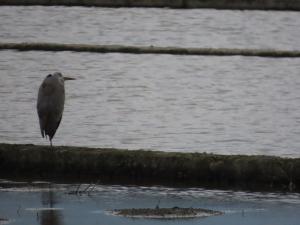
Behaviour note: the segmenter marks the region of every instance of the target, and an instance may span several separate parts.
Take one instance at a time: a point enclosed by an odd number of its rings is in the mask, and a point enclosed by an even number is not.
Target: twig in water
[[[79,184],[75,192],[76,195],[78,195],[80,191],[79,191],[81,184]]]
[[[82,192],[82,193],[86,193],[89,188],[91,187],[92,183],[88,185]]]

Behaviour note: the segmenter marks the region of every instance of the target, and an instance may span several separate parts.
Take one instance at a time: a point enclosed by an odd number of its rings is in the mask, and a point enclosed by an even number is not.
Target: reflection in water
[[[46,210],[42,210],[40,213],[40,215],[38,218],[40,225],[63,225],[63,215],[61,211],[60,210],[56,210],[54,207],[57,202],[57,200],[54,192],[52,188],[51,190],[51,183],[49,186],[49,191],[47,192],[42,192],[41,198],[43,207],[50,208]]]
[[[42,213],[41,214],[39,220],[40,221],[40,225],[63,225],[62,218],[62,213],[60,211],[56,210],[44,210],[40,212]]]
[[[51,189],[51,184],[49,184],[49,191],[47,192],[42,192],[41,198],[43,206],[47,206],[51,208],[55,207],[54,206],[57,202],[57,200],[54,192],[53,191],[52,187]]]

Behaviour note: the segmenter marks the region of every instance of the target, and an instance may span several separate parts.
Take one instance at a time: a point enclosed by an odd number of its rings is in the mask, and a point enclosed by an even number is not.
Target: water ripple
[[[194,47],[265,48],[274,48],[294,50],[300,49],[300,45],[298,40],[300,23],[298,18],[299,14],[295,12],[283,11],[239,11],[200,9],[189,10],[128,8],[109,8],[61,7],[43,7],[39,6],[11,7],[0,7],[0,40],[8,42],[19,42],[28,41],[75,43],[106,44],[145,45]]]

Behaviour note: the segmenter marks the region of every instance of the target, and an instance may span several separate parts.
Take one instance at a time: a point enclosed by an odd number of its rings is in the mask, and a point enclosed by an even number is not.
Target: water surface
[[[98,54],[62,52],[28,52],[0,51],[0,142],[45,144],[49,144],[40,137],[38,121],[35,109],[38,87],[47,74],[57,71],[76,77],[78,81],[68,82],[66,86],[67,98],[63,120],[54,140],[55,145],[67,145],[137,149],[142,148],[169,151],[202,151],[226,154],[262,154],[299,157],[300,111],[300,102],[299,59],[278,59],[266,58],[182,56],[156,55]],[[196,9],[192,10],[128,8],[43,7],[39,6],[22,7],[0,6],[0,42],[40,41],[44,42],[146,45],[192,47],[272,48],[279,49],[300,49],[299,30],[300,25],[299,12],[207,10]]]
[[[188,10],[172,9],[144,8],[105,8],[83,7],[46,7],[38,6],[22,7],[6,6],[0,8],[0,42],[16,42],[31,41],[67,43],[140,45],[191,47],[266,48],[292,50],[300,50],[300,28],[299,12],[281,11],[252,11],[197,9]]]
[[[76,195],[68,194],[71,191],[77,190],[79,184],[31,183],[13,183],[2,180],[0,186],[0,217],[9,219],[8,224],[17,225],[29,224],[36,225],[44,225],[49,224],[53,225],[102,224],[130,224],[134,225],[161,224],[195,224],[212,225],[216,224],[233,225],[263,225],[267,224],[278,225],[286,224],[297,225],[300,218],[299,214],[300,206],[300,198],[299,194],[279,193],[257,193],[225,191],[221,190],[211,190],[196,188],[182,188],[122,186],[99,185],[93,186],[93,190],[87,194]],[[204,218],[172,220],[131,219],[118,216],[113,216],[109,211],[114,209],[127,208],[153,208],[158,205],[161,207],[197,207],[223,211],[223,215]],[[81,184],[79,189],[83,190],[87,188],[89,184]]]
[[[111,54],[98,54],[63,52],[30,52],[0,51],[0,58],[0,142],[19,143],[48,144],[47,140],[41,138],[36,110],[37,93],[39,86],[46,75],[54,71],[59,71],[78,79],[66,83],[66,104],[62,122],[53,141],[55,145],[66,145],[139,149],[149,149],[169,151],[198,152],[209,152],[225,154],[260,154],[300,157],[300,82],[299,77],[300,59],[282,59],[251,57],[213,57],[191,56]]]

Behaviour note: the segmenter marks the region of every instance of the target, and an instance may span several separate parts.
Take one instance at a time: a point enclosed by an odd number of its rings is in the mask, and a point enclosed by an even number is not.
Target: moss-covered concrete
[[[217,48],[191,48],[169,47],[139,46],[108,45],[100,45],[78,44],[70,44],[48,43],[0,43],[0,50],[7,50],[9,49],[23,51],[66,51],[83,52],[106,53],[117,53],[140,54],[161,54],[184,55],[194,55],[217,56],[234,56],[238,55],[243,56],[270,57],[300,57],[300,51],[286,51],[267,49],[239,49]]]
[[[70,147],[64,146],[51,148],[47,146],[4,144],[0,144],[0,176],[7,178],[13,178],[17,176],[30,178],[49,179],[53,178],[58,179],[100,180],[104,182],[124,184],[128,183],[181,185],[194,186],[206,186],[214,188],[226,187],[259,190],[264,189],[294,191],[300,191],[300,158],[295,159],[265,156],[225,155],[220,155],[201,153],[175,153],[154,151],[134,150],[102,149],[79,147]]]
[[[205,8],[228,9],[240,9],[279,10],[300,10],[300,0],[0,0],[0,5],[53,5],[76,6],[87,6],[110,7],[158,7],[181,8]]]

